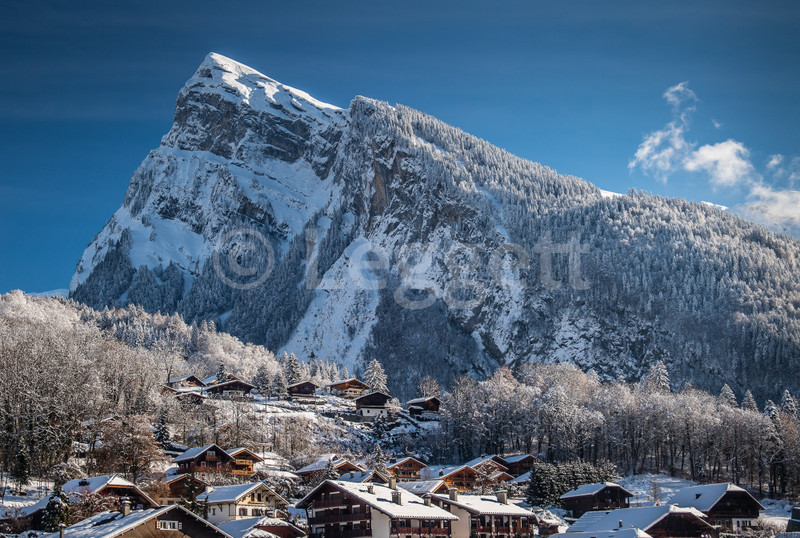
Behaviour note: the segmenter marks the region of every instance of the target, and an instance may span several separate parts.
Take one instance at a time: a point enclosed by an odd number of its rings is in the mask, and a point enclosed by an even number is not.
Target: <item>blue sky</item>
[[[121,203],[132,172],[170,127],[176,93],[209,51],[219,52],[328,102],[345,107],[357,93],[420,109],[523,157],[584,178],[605,189],[624,193],[630,187],[666,195],[731,205],[762,196],[783,203],[787,189],[800,188],[800,9],[798,1],[632,2],[436,2],[226,2],[91,2],[77,1],[4,2],[0,9],[3,81],[0,85],[0,293],[19,288],[30,292],[65,287],[84,248]]]

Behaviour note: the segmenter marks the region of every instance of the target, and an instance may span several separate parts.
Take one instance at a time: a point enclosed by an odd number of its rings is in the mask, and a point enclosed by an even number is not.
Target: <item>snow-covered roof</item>
[[[314,462],[295,471],[296,474],[301,474],[314,472],[324,470],[327,466],[329,461],[333,460],[333,465],[337,468],[346,463],[350,463],[356,467],[363,470],[360,466],[347,460],[339,458],[334,454],[325,454]]]
[[[192,374],[191,374],[183,376],[169,379],[169,383],[177,383],[183,381],[184,381],[190,378],[194,378],[201,382],[203,381],[201,380],[194,375]]]
[[[433,497],[464,509],[474,515],[487,515],[508,516],[531,517],[535,514],[530,511],[511,503],[502,503],[493,495],[465,495],[459,494],[457,500],[451,500],[448,495],[434,494]]]
[[[113,538],[123,534],[151,519],[173,510],[180,510],[186,512],[193,518],[209,527],[218,531],[220,535],[231,538],[230,535],[208,523],[179,505],[172,505],[163,507],[131,512],[128,516],[124,516],[119,512],[103,511],[66,528],[64,534],[68,538]],[[58,538],[59,531],[45,535],[41,538]]]
[[[651,538],[651,535],[640,529],[634,528],[625,528],[623,529],[604,531],[569,532],[553,534],[550,538]]]
[[[210,449],[214,448],[220,452],[226,452],[214,443],[200,447],[191,448],[173,459],[173,462],[177,463],[183,461],[187,461],[192,460],[206,451]]]
[[[602,483],[598,483],[584,484],[562,495],[559,499],[563,499],[593,495],[608,487],[616,487],[621,489],[630,496],[633,496],[633,494],[618,484],[611,482],[606,482]]]
[[[490,462],[495,465],[504,469],[507,468],[493,459],[496,456],[492,455],[482,456],[471,460],[465,463],[466,466],[473,467],[477,466],[483,463]]]
[[[447,520],[452,521],[458,520],[458,517],[436,506],[426,506],[423,499],[406,490],[393,490],[387,486],[376,484],[361,484],[339,481],[326,480],[295,505],[301,507],[310,503],[318,490],[329,485],[368,505],[373,509],[378,511],[393,519]],[[392,494],[400,491],[402,505],[392,501]],[[368,492],[371,487],[372,493]]]
[[[568,532],[588,531],[586,532],[605,531],[623,528],[637,528],[645,531],[667,516],[674,513],[693,515],[710,529],[712,528],[703,518],[704,514],[696,509],[679,507],[672,505],[619,509],[611,511],[591,511],[584,514],[569,528]]]
[[[408,405],[412,405],[420,403],[423,403],[430,400],[435,399],[439,400],[439,398],[435,396],[431,396],[429,397],[425,397],[417,398],[410,400],[405,403]]]
[[[197,497],[199,499],[212,504],[231,503],[236,502],[256,489],[261,486],[267,487],[260,481],[255,483],[251,483],[214,487],[211,491],[207,491]],[[277,497],[281,499],[287,504],[290,504],[278,494],[270,490]]]
[[[421,495],[425,493],[432,493],[438,489],[441,485],[446,483],[442,480],[423,480],[419,481],[399,482],[396,485],[416,495]]]
[[[325,387],[330,387],[347,383],[352,383],[354,382],[359,383],[365,386],[365,387],[369,387],[369,385],[368,385],[362,381],[354,377],[352,377],[347,379],[333,382],[331,383],[326,384]]]
[[[115,474],[111,474],[81,479],[73,479],[63,484],[62,489],[66,494],[77,493],[96,493],[108,486],[116,486],[136,488],[137,486],[131,482]]]
[[[691,507],[704,512],[708,512],[728,492],[737,492],[746,494],[752,498],[748,492],[742,488],[730,483],[719,483],[686,487],[675,493],[672,497],[669,502],[683,507]],[[753,501],[759,505],[759,509],[763,511],[764,507],[753,498]]]
[[[222,530],[234,538],[269,538],[276,537],[277,535],[254,527],[258,526],[281,527],[288,527],[294,529],[296,533],[301,535],[306,533],[288,521],[269,517],[256,517],[229,521],[218,525],[218,529]]]
[[[338,480],[347,482],[360,483],[368,482],[372,478],[376,471],[372,470],[364,470],[366,471],[355,472],[351,472],[345,473],[340,476]]]
[[[502,459],[508,463],[515,463],[523,460],[527,458],[533,458],[532,454],[515,454],[517,455],[501,456]]]
[[[426,467],[421,470],[421,478],[429,480],[448,477],[448,476],[464,469],[467,469],[474,472],[472,468],[466,465],[455,465],[451,466],[441,465],[436,466],[430,466]]]
[[[531,471],[529,471],[515,478],[510,481],[512,483],[523,483],[530,482],[531,478]]]
[[[250,450],[246,448],[240,447],[234,449],[226,450],[227,454],[233,457],[242,452],[245,451],[254,456],[260,461],[263,459],[251,450]]]
[[[407,456],[399,459],[391,463],[387,463],[386,468],[391,469],[404,463],[411,461],[415,461],[420,464],[424,466],[425,464],[421,461],[411,456]]]

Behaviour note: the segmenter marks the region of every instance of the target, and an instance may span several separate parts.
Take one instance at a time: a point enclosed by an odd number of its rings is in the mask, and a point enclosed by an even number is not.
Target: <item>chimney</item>
[[[431,497],[430,493],[425,493],[422,497],[424,501],[425,506],[431,507]]]
[[[390,489],[395,490],[397,489],[396,477],[394,476],[390,476],[388,480],[388,485]]]
[[[370,494],[374,494],[374,485],[371,483],[370,482],[367,486],[367,492]]]
[[[392,490],[392,502],[399,505],[403,505],[402,504],[401,492],[399,491],[394,490],[393,492]]]
[[[504,504],[508,504],[507,493],[507,491],[503,490],[498,490],[496,493],[497,501],[500,503]]]
[[[621,529],[623,526],[623,521],[621,520],[619,520],[618,525],[619,528]]]
[[[122,513],[123,517],[127,516],[130,514],[131,510],[131,503],[129,499],[126,498],[122,500]]]
[[[451,501],[458,501],[458,489],[454,487],[450,487],[449,490],[449,497]]]
[[[66,526],[64,523],[60,523],[58,527],[59,527],[59,536],[60,538],[64,538],[65,536],[65,530]]]

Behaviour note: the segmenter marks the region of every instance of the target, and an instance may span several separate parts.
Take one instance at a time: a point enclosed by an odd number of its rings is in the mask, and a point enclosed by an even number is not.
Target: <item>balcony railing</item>
[[[245,469],[241,470],[237,469],[234,469],[230,472],[234,475],[236,475],[249,476],[253,474],[253,470],[251,469]]]
[[[339,499],[337,500],[326,500],[328,501],[321,500],[317,500],[313,501],[312,506],[313,509],[321,508],[342,507],[347,506],[348,503],[345,500]]]
[[[415,534],[422,536],[432,535],[437,536],[446,536],[450,534],[450,530],[446,528],[437,528],[415,527],[393,527],[390,534],[411,535]]]
[[[309,525],[340,522],[361,521],[368,521],[371,519],[371,515],[365,512],[358,512],[360,513],[340,514],[334,514],[328,515],[324,513],[318,516],[316,515],[309,518]]]

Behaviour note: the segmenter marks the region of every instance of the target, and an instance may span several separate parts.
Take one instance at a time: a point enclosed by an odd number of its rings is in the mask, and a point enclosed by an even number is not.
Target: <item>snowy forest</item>
[[[431,463],[456,463],[484,454],[519,450],[532,453],[549,463],[584,461],[604,469],[612,463],[619,473],[665,472],[699,481],[728,481],[747,484],[772,495],[800,495],[800,416],[796,399],[787,390],[780,401],[757,402],[749,391],[738,395],[726,385],[718,395],[688,385],[674,386],[663,363],[656,363],[640,381],[601,381],[593,371],[585,373],[572,364],[527,364],[515,370],[503,367],[484,380],[462,375],[442,388],[433,378],[425,378],[417,390],[421,395],[440,395],[444,406],[439,426],[393,435],[387,422],[379,419],[366,432],[323,417],[264,421],[247,402],[218,402],[213,405],[181,405],[160,390],[167,378],[190,373],[213,375],[228,371],[253,382],[262,393],[278,399],[285,396],[286,384],[311,378],[323,384],[350,375],[331,362],[302,363],[290,354],[277,358],[270,351],[216,331],[212,324],[187,325],[180,317],[146,313],[139,307],[98,311],[68,300],[32,298],[16,291],[0,297],[0,366],[5,378],[0,387],[0,464],[4,475],[21,484],[33,476],[62,480],[99,472],[120,472],[139,481],[165,460],[156,443],[198,446],[217,441],[218,426],[227,423],[232,446],[269,446],[293,464],[302,466],[323,453],[338,452],[368,458],[377,445],[395,456],[415,455]],[[378,359],[357,373],[377,386],[392,380],[383,376]],[[74,463],[80,452],[85,468]]]

